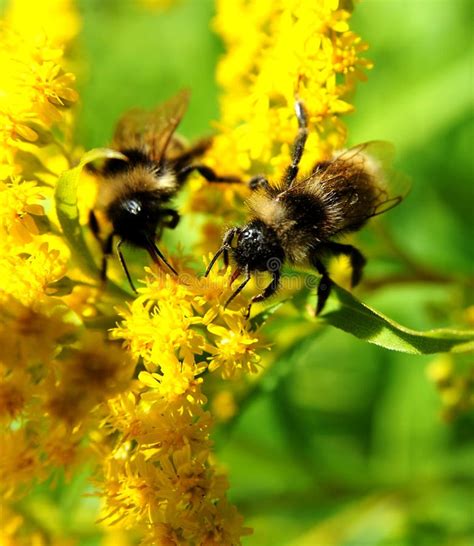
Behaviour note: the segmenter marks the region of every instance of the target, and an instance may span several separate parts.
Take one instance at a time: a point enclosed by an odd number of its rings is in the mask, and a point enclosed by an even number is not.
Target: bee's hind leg
[[[304,150],[308,134],[308,115],[303,102],[298,99],[295,102],[295,111],[298,122],[298,132],[295,140],[293,146],[290,166],[287,169],[284,178],[284,186],[289,188],[297,177],[299,166]]]
[[[193,165],[189,165],[180,170],[177,174],[178,180],[182,184],[192,172],[196,171],[202,176],[209,182],[214,183],[242,183],[242,180],[240,178],[231,176],[220,176],[211,168],[207,166],[199,164],[195,164]]]
[[[366,259],[358,249],[351,245],[332,242],[328,242],[323,246],[335,255],[345,255],[349,258],[352,270],[351,282],[352,288],[358,285],[362,277],[363,269],[366,263]]]
[[[317,256],[313,254],[310,258],[310,261],[321,275],[321,278],[318,287],[317,291],[316,316],[320,314],[324,307],[330,294],[332,287],[334,283],[330,278],[326,266],[322,262]]]

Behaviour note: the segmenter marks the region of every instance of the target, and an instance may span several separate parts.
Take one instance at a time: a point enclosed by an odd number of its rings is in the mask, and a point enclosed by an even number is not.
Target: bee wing
[[[372,186],[376,191],[376,198],[373,204],[364,213],[347,219],[355,224],[361,222],[390,210],[400,203],[409,192],[411,184],[408,177],[393,168],[393,162],[395,155],[395,147],[391,143],[384,141],[370,141],[355,146],[337,154],[332,161],[322,163],[319,169],[317,164],[312,176],[319,178],[318,183],[325,185],[330,188],[334,181],[343,179],[347,176],[370,176]]]
[[[185,89],[152,111],[148,111],[136,108],[129,111],[119,120],[113,138],[113,146],[118,150],[135,149],[142,150],[155,161],[160,161],[164,155],[173,135],[187,108],[189,100],[189,91]]]

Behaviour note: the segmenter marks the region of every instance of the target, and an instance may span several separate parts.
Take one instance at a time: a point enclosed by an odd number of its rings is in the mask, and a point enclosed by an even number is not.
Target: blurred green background
[[[472,413],[462,413],[449,423],[442,420],[442,404],[435,386],[427,377],[426,368],[435,358],[398,354],[362,342],[334,329],[315,330],[314,324],[306,323],[307,335],[292,339],[288,333],[284,349],[275,347],[272,368],[252,394],[244,399],[238,418],[216,430],[216,450],[220,462],[228,469],[231,486],[230,495],[255,533],[243,541],[246,546],[472,546],[474,542],[474,421]],[[357,237],[368,258],[367,279],[406,269],[406,257],[450,282],[415,282],[359,289],[360,299],[404,325],[418,329],[465,325],[463,311],[473,300],[463,279],[471,273],[474,253],[472,212],[474,204],[472,98],[472,4],[471,0],[366,1],[357,5],[350,27],[371,45],[367,56],[376,62],[367,83],[359,85],[354,101],[357,111],[346,118],[351,145],[371,138],[393,141],[399,152],[398,167],[413,179],[413,191],[402,205],[383,218],[383,227],[367,229]],[[82,102],[77,131],[79,141],[87,148],[107,144],[118,116],[131,106],[151,107],[184,86],[192,87],[192,103],[180,130],[190,138],[210,132],[210,121],[218,118],[217,91],[213,73],[223,45],[208,27],[214,8],[212,0],[182,0],[169,10],[148,11],[132,0],[82,0],[83,29],[76,52],[79,85]],[[269,332],[291,326],[283,315],[269,325]],[[464,359],[454,363],[461,368],[467,364]]]

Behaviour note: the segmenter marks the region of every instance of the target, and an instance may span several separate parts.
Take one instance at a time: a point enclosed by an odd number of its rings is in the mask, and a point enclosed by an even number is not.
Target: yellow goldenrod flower
[[[0,238],[4,241],[6,237],[10,238],[13,244],[22,245],[32,241],[34,235],[38,235],[39,232],[32,215],[44,215],[44,210],[42,204],[44,197],[44,192],[39,188],[35,182],[19,181],[21,180],[17,177],[8,182],[4,182],[0,181]]]
[[[302,163],[303,172],[344,144],[345,129],[339,118],[343,114],[352,110],[352,105],[345,100],[354,87],[357,78],[363,78],[362,68],[371,67],[368,61],[359,56],[367,48],[359,37],[348,29],[349,13],[339,7],[338,0],[305,1],[297,0],[257,0],[253,2],[242,0],[218,0],[214,27],[224,40],[227,52],[218,66],[217,79],[223,90],[221,98],[221,118],[218,125],[219,133],[210,154],[210,160],[221,169],[233,168],[239,174],[245,175],[262,173],[279,176],[288,163],[289,147],[295,137],[297,125],[294,109],[295,96],[302,99],[309,113],[310,133]],[[243,33],[242,27],[250,30]]]
[[[215,417],[217,421],[225,422],[229,420],[236,415],[238,409],[236,402],[235,397],[232,391],[228,390],[221,390],[212,398],[212,413]]]
[[[212,375],[218,380],[238,379],[261,370],[262,333],[243,317],[249,299],[239,294],[224,308],[234,290],[230,268],[221,273],[216,266],[207,278],[199,277],[183,257],[169,259],[180,275],[176,277],[149,268],[135,299],[126,304],[112,291],[101,291],[72,261],[55,213],[52,191],[58,173],[75,162],[74,148],[68,139],[74,115],[70,107],[78,100],[73,75],[65,68],[64,49],[79,30],[78,17],[71,0],[11,0],[7,13],[8,26],[0,26],[0,273],[2,284],[0,295],[0,419],[7,447],[0,458],[0,483],[5,499],[20,499],[33,484],[47,480],[58,467],[68,476],[83,463],[97,466],[94,480],[102,502],[101,523],[135,532],[143,544],[221,546],[237,545],[248,532],[238,511],[227,500],[228,482],[213,460],[211,433],[214,420],[207,408],[206,383]],[[306,103],[311,129],[303,169],[343,144],[346,132],[339,118],[353,107],[345,100],[369,63],[359,57],[366,47],[348,27],[349,12],[338,8],[337,0],[255,0],[218,0],[215,24],[229,51],[218,67],[218,80],[224,90],[218,134],[208,158],[223,172],[280,174],[288,162],[289,148],[297,131],[293,105],[296,94]],[[240,214],[246,185],[223,186],[219,192],[198,179],[191,181],[187,209],[198,214],[210,249],[214,250],[222,227]],[[95,183],[85,179],[79,198],[79,223],[84,224],[94,201]],[[229,390],[214,402],[221,419],[230,418],[237,409]],[[24,531],[31,544],[63,544],[62,538]],[[21,520],[12,515],[7,540],[15,541]],[[244,36],[234,20],[243,20],[250,31]],[[220,219],[209,223],[209,209]]]
[[[5,20],[14,28],[32,40],[46,36],[54,43],[60,45],[66,44],[76,37],[80,29],[81,24],[74,0],[47,0],[40,2],[33,0],[9,0],[8,7]]]
[[[225,327],[212,324],[208,325],[208,330],[217,337],[215,344],[215,349],[212,349],[213,355],[208,359],[210,360],[209,369],[211,372],[222,366],[221,373],[222,377],[226,379],[237,377],[244,371],[248,373],[256,373],[258,370],[257,366],[261,358],[255,350],[258,346],[259,340],[257,336],[251,334],[248,330],[248,323],[241,314],[229,314],[224,315]]]
[[[2,256],[0,260],[0,274],[4,280],[2,288],[3,293],[13,295],[18,301],[35,308],[42,303],[47,301],[49,296],[54,294],[54,283],[63,278],[67,269],[68,254],[63,245],[58,248],[54,248],[54,237],[44,236],[39,236],[30,243],[15,249],[10,248],[9,254]]]
[[[16,369],[10,370],[0,363],[0,368],[2,375],[0,379],[0,422],[9,422],[19,418],[32,394],[30,379],[26,372],[22,369]]]
[[[148,278],[146,287],[139,289],[140,294],[127,310],[121,311],[124,321],[111,333],[114,338],[124,339],[131,352],[136,358],[142,357],[145,365],[149,371],[161,370],[161,385],[166,384],[169,376],[173,376],[173,385],[181,384],[188,372],[191,378],[200,374],[206,369],[205,358],[201,357],[205,352],[212,354],[209,371],[223,366],[222,374],[227,378],[237,376],[241,369],[253,373],[259,360],[256,350],[259,345],[259,336],[248,331],[249,324],[240,313],[224,309],[223,305],[233,291],[229,283],[230,270],[221,276],[217,271],[211,273],[208,278],[195,278],[193,274],[182,273],[179,279],[170,276],[154,275]],[[243,308],[245,299],[236,297],[232,306]],[[203,332],[203,326],[213,335],[206,338]]]
[[[0,119],[1,123],[0,142],[2,169],[0,174],[5,175],[17,173],[19,167],[14,168],[14,160],[17,149],[25,143],[42,143],[55,139],[49,132],[53,124],[60,122],[64,119],[64,111],[77,100],[77,93],[72,87],[74,75],[65,71],[62,65],[63,49],[53,45],[44,34],[34,40],[29,40],[5,25],[0,25]]]
[[[154,380],[146,371],[140,375],[144,385],[150,385],[154,396],[147,396],[149,391],[120,397],[108,404],[116,410],[104,417],[104,429],[108,434],[99,440],[99,450],[105,455],[103,468],[104,476],[97,482],[102,496],[106,502],[103,513],[103,522],[118,525],[126,529],[144,528],[144,544],[161,544],[164,536],[176,538],[178,544],[205,544],[204,537],[215,536],[232,536],[232,542],[221,542],[221,544],[238,544],[240,536],[246,532],[242,527],[242,519],[235,510],[232,518],[226,519],[227,502],[225,496],[228,485],[224,476],[217,474],[210,460],[210,431],[212,420],[209,413],[202,409],[202,397],[189,398],[186,394],[169,399],[160,393],[160,383]]]
[[[112,337],[125,340],[125,345],[135,358],[142,358],[147,371],[142,371],[133,394],[122,395],[108,403],[109,411],[103,415],[104,435],[97,438],[97,448],[104,456],[103,476],[97,483],[105,502],[103,521],[130,529],[139,526],[145,530],[144,544],[165,543],[158,541],[173,540],[185,544],[239,544],[240,536],[248,531],[242,527],[242,519],[226,500],[227,480],[217,473],[210,458],[212,417],[203,408],[206,399],[201,390],[204,371],[222,367],[222,376],[226,378],[236,377],[241,371],[254,372],[258,361],[257,348],[261,343],[259,334],[248,332],[248,324],[238,312],[224,309],[224,303],[232,292],[229,270],[223,275],[214,272],[207,278],[198,278],[187,272],[183,262],[179,278],[149,272],[143,287],[139,289],[139,296],[124,310],[119,311],[123,320],[112,332]],[[236,297],[234,307],[242,307],[244,299]]]
[[[81,339],[78,348],[72,347],[66,352],[64,357],[56,361],[53,369],[51,390],[51,394],[45,402],[46,413],[54,416],[56,421],[65,421],[71,425],[82,421],[94,407],[102,401],[112,397],[125,390],[129,387],[134,365],[129,357],[117,346],[105,341],[101,333],[87,332]]]
[[[2,348],[2,362],[11,369],[36,365],[41,362],[49,363],[60,347],[60,340],[73,333],[76,327],[73,317],[69,315],[66,307],[56,302],[44,302],[37,311],[30,305],[25,305],[10,295],[0,294],[2,297],[0,301],[0,344]]]
[[[24,427],[17,430],[8,430],[3,433],[2,444],[2,454],[0,458],[0,489],[1,493],[4,498],[14,497],[30,489],[33,484],[33,479],[44,478],[44,473],[40,459],[40,455],[36,448],[35,443]]]

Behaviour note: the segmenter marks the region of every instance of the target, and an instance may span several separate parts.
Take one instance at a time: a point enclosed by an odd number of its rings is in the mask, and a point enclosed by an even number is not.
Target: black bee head
[[[111,204],[108,209],[108,214],[114,226],[114,232],[124,240],[140,247],[146,247],[150,239],[154,241],[154,236],[161,218],[161,212],[159,204],[149,194],[143,195],[138,192],[125,198],[118,199]]]
[[[242,228],[238,236],[236,247],[232,249],[233,257],[239,269],[244,269],[248,268],[249,271],[273,271],[280,269],[285,257],[284,251],[274,230],[260,220],[254,220]]]

